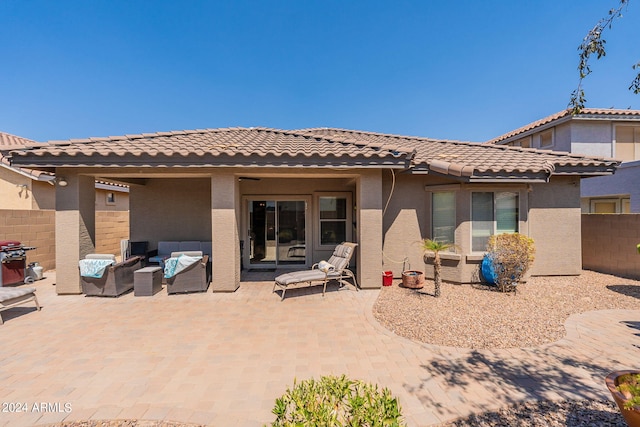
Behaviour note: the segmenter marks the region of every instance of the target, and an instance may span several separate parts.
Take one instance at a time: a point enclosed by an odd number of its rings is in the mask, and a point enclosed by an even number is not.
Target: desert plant
[[[629,373],[623,375],[618,378],[618,384],[617,389],[627,400],[625,403],[624,408],[629,410],[634,409],[640,409],[640,374],[633,374]]]
[[[441,275],[441,269],[442,265],[441,263],[440,252],[447,250],[455,246],[454,244],[430,239],[423,239],[421,246],[426,258],[432,253],[434,254],[434,296],[438,298],[441,294],[441,286],[442,282]]]
[[[533,239],[518,233],[492,235],[489,239],[487,250],[487,255],[492,262],[495,274],[495,283],[502,292],[514,290],[516,285],[520,282],[534,261],[535,253],[535,248]]]
[[[329,376],[324,376],[317,380],[311,379],[297,383],[294,379],[294,385],[292,389],[288,389],[284,395],[276,400],[273,412],[276,416],[276,420],[272,423],[272,427],[315,426],[366,426],[403,426],[401,411],[397,398],[393,397],[387,387],[379,391],[378,386],[356,380],[350,380],[343,374],[341,377]]]

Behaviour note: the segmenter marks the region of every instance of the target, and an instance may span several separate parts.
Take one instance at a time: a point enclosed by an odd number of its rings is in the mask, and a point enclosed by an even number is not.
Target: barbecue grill
[[[15,284],[29,283],[33,282],[33,277],[25,275],[26,269],[26,252],[37,248],[24,246],[19,241],[6,241],[0,241],[0,287]]]

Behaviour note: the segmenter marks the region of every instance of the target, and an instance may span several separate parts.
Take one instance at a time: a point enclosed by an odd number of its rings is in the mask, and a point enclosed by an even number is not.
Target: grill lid
[[[0,242],[0,250],[2,250],[10,248],[21,247],[21,243],[19,241],[7,240],[3,240],[1,241]]]

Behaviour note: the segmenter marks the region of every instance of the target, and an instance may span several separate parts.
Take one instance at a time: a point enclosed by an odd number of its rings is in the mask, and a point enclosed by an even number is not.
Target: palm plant
[[[441,285],[442,281],[441,276],[441,266],[440,252],[447,250],[455,246],[453,243],[443,242],[430,239],[422,239],[421,247],[425,255],[425,263],[427,257],[430,253],[434,253],[434,282],[435,286],[434,293],[434,297],[439,297],[441,293]]]

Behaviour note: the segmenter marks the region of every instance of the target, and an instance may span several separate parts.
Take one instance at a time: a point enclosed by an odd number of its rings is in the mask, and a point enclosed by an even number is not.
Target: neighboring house
[[[7,158],[0,155],[0,209],[31,210],[55,210],[55,174],[32,169],[11,166]],[[128,186],[101,181],[96,181],[95,188],[95,209],[101,211],[128,211]],[[40,145],[44,144],[24,138],[0,132],[0,150],[8,150]]]
[[[231,128],[156,133],[53,142],[39,147],[4,151],[13,166],[54,173],[68,185],[56,187],[56,246],[65,249],[57,255],[57,293],[66,294],[80,293],[77,260],[94,250],[94,210],[87,200],[93,197],[95,179],[130,185],[130,238],[134,241],[148,241],[151,250],[162,240],[191,240],[212,241],[213,291],[235,291],[240,284],[241,263],[245,269],[306,269],[319,260],[328,259],[335,245],[345,240],[359,243],[354,263],[358,282],[364,289],[381,287],[383,270],[393,270],[398,277],[403,268],[425,269],[419,242],[424,237],[453,241],[459,248],[457,253],[445,254],[444,279],[456,282],[477,282],[478,269],[490,234],[517,231],[535,239],[537,251],[533,275],[573,275],[581,273],[580,224],[580,177],[612,174],[619,162],[591,157],[507,147],[326,128],[288,131],[263,128]]]
[[[640,110],[591,109],[587,108],[577,115],[573,115],[570,110],[565,110],[532,123],[487,142],[487,144],[495,144],[542,149],[618,159],[623,162],[613,176],[599,177],[581,181],[582,213],[640,213]]]

